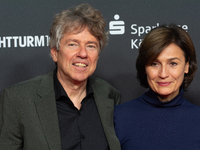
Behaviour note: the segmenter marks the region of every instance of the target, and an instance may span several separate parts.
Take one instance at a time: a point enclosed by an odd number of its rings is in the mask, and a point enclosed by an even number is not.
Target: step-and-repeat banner
[[[16,83],[26,80],[41,74],[45,74],[56,68],[50,56],[50,52],[48,47],[49,31],[53,20],[53,16],[61,11],[82,3],[88,3],[97,9],[101,11],[107,23],[107,29],[110,35],[108,44],[103,51],[98,62],[97,69],[94,74],[95,75],[107,81],[122,93],[122,103],[128,101],[137,97],[144,93],[147,89],[141,87],[136,78],[136,72],[135,63],[138,53],[139,46],[146,33],[148,33],[151,29],[164,24],[174,23],[177,24],[189,33],[194,43],[197,54],[197,60],[199,60],[200,54],[200,1],[194,0],[153,0],[149,1],[145,0],[77,0],[29,0],[25,1],[7,0],[0,0],[0,70],[0,91],[4,88]],[[195,78],[185,94],[185,98],[195,104],[200,105],[200,77],[200,70],[198,70]]]

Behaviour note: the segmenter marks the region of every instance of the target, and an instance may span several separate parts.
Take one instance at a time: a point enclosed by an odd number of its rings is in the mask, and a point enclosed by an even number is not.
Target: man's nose
[[[78,56],[82,58],[86,58],[87,56],[87,50],[85,46],[81,46],[79,47]]]

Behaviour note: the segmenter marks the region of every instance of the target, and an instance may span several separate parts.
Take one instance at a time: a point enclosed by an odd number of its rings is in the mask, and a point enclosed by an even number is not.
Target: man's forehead
[[[67,38],[75,37],[71,39],[76,39],[76,35],[77,35],[85,31],[85,29],[87,33],[88,32],[93,38],[94,36],[94,38],[99,44],[99,39],[92,34],[87,28],[85,28],[82,30],[79,29],[68,32],[65,32],[62,37],[63,39],[64,37]]]

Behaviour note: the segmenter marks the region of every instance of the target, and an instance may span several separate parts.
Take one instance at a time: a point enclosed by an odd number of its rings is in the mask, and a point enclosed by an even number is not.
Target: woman
[[[167,26],[161,26],[153,30],[146,35],[139,49],[139,55],[136,62],[137,73],[137,77],[141,85],[150,89],[140,97],[120,105],[116,106],[114,118],[116,133],[121,144],[122,150],[192,150],[200,149],[200,107],[193,105],[183,98],[183,94],[192,81],[194,77],[197,67],[195,49],[189,36],[185,30],[175,25],[171,25]]]

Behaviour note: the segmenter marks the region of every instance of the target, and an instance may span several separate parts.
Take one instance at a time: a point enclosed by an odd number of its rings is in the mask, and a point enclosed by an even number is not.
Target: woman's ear
[[[190,61],[186,62],[184,73],[186,73],[186,75],[189,71],[189,62]]]

